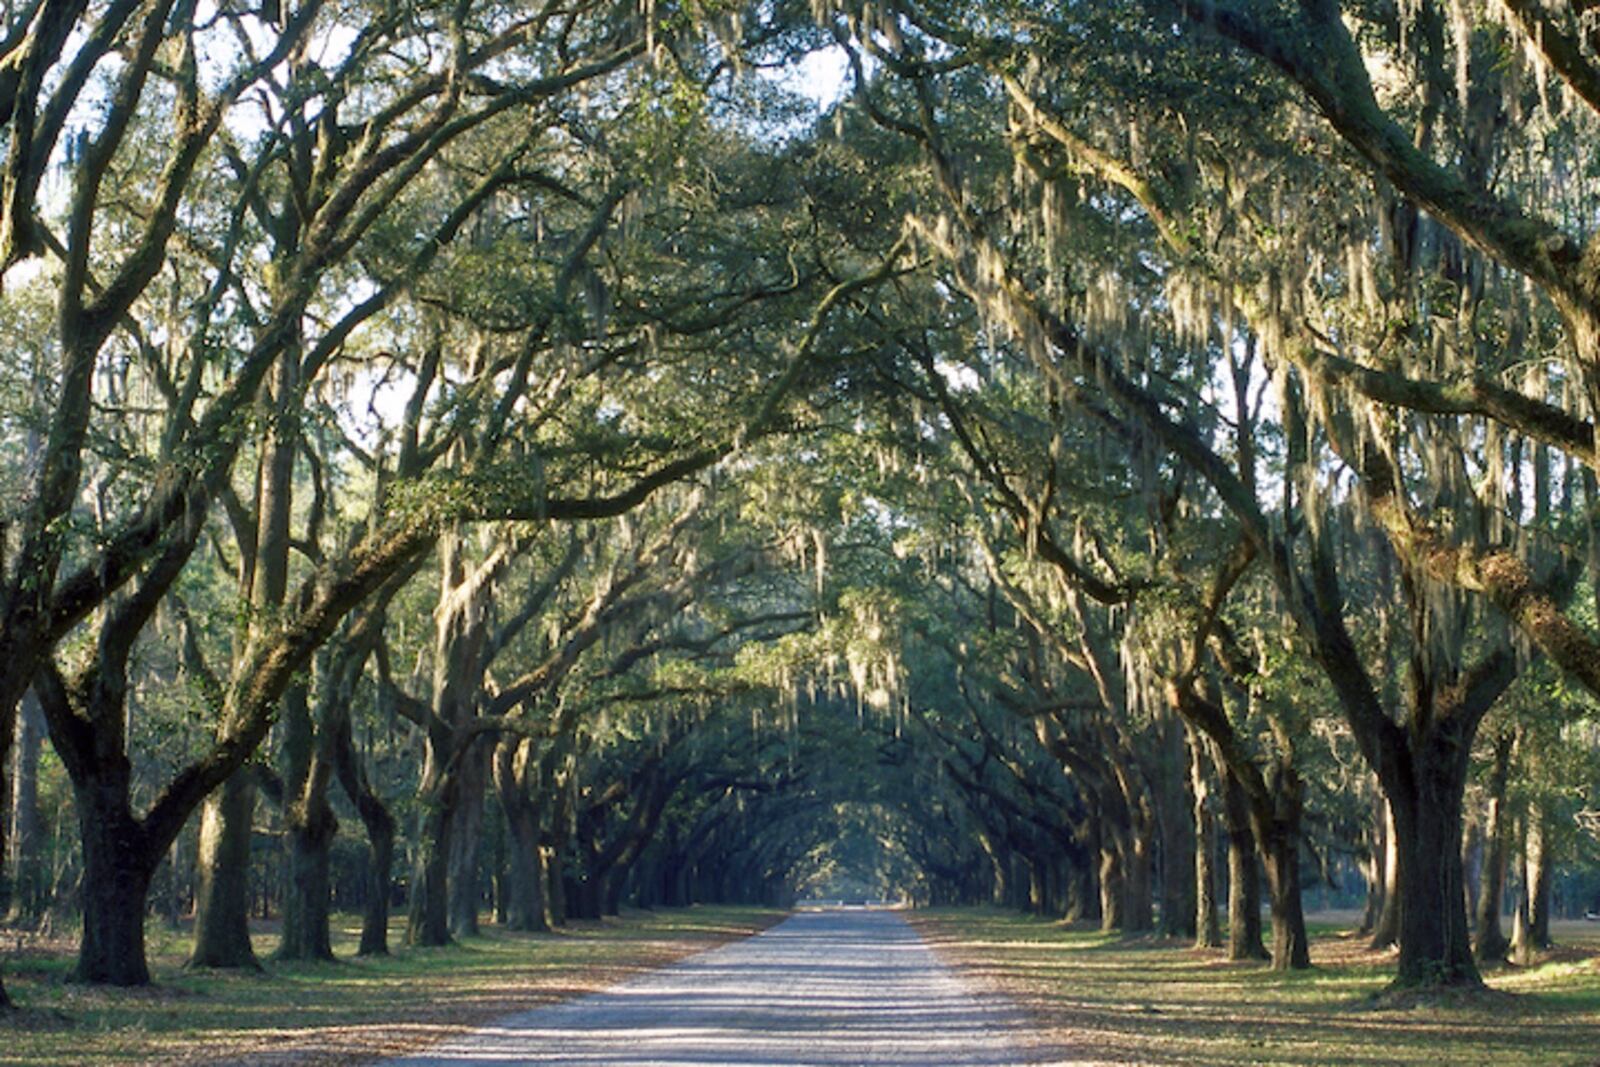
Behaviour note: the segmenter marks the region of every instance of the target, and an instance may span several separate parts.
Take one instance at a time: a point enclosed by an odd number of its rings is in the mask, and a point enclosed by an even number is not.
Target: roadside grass
[[[701,950],[758,932],[786,914],[772,909],[697,906],[636,913],[598,922],[575,922],[555,934],[517,934],[486,925],[481,936],[438,949],[397,948],[390,957],[356,959],[359,918],[337,917],[334,947],[338,962],[325,964],[271,962],[277,933],[264,931],[254,939],[265,969],[251,974],[183,969],[189,935],[156,922],[147,929],[153,985],[147,989],[119,990],[69,984],[73,944],[62,938],[6,952],[4,979],[18,1010],[0,1015],[0,1065],[118,1064],[353,1064],[403,1052],[479,1026],[497,1016],[587,993]],[[404,924],[396,922],[390,944],[401,945]]]
[[[1260,964],[1228,962],[1221,953],[1157,939],[1127,939],[999,910],[951,909],[912,913],[912,921],[941,954],[982,985],[1005,993],[1039,1023],[1034,1039],[1049,1061],[1175,1065],[1480,1065],[1600,1065],[1600,929],[1564,923],[1555,935],[1561,946],[1544,962],[1527,968],[1497,967],[1486,972],[1489,992],[1422,999],[1408,1007],[1392,1007],[1376,997],[1393,975],[1392,955],[1372,951],[1346,928],[1313,921],[1312,971],[1275,974]]]

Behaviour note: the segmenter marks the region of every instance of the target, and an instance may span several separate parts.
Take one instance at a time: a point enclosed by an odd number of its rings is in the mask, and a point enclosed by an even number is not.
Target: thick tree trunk
[[[145,921],[150,881],[162,851],[148,843],[144,830],[132,819],[127,803],[128,771],[126,764],[103,780],[90,780],[75,789],[84,866],[82,888],[83,929],[74,981],[121,986],[143,986],[150,982],[145,953]]]
[[[538,813],[534,804],[515,790],[513,782],[511,803],[503,805],[506,815],[506,827],[510,842],[507,870],[507,924],[510,929],[528,931],[547,931],[551,928],[547,888],[548,874],[544,860]],[[501,791],[502,799],[507,799],[504,786]]]
[[[1135,933],[1148,932],[1154,928],[1153,883],[1155,844],[1154,828],[1150,826],[1137,826],[1131,836],[1130,854],[1125,858],[1124,871],[1126,905],[1123,928],[1126,932]]]
[[[1486,848],[1482,826],[1474,819],[1464,816],[1464,837],[1461,848],[1465,905],[1469,918],[1477,913]]]
[[[1485,844],[1476,912],[1475,954],[1480,961],[1503,960],[1510,946],[1501,925],[1507,857],[1508,831],[1506,815],[1506,797],[1511,756],[1515,734],[1508,730],[1497,738],[1488,786],[1489,800],[1484,829]]]
[[[1009,879],[1009,860],[986,831],[980,830],[976,835],[978,844],[988,859],[992,873],[991,888],[991,904],[1002,907],[1007,904],[1010,896]]]
[[[331,933],[331,849],[339,826],[328,799],[332,770],[327,758],[332,752],[331,738],[319,737],[313,722],[307,687],[298,684],[285,696],[282,721],[284,786],[283,811],[285,846],[282,887],[282,935],[275,957],[287,960],[332,960]],[[325,690],[322,720],[325,731],[341,716],[328,710]]]
[[[1544,816],[1537,803],[1531,803],[1523,821],[1522,871],[1523,877],[1514,923],[1510,955],[1512,960],[1521,966],[1536,962],[1539,951],[1550,946],[1549,928],[1551,867],[1545,840]]]
[[[442,798],[425,807],[419,829],[417,861],[412,881],[408,920],[407,941],[410,945],[437,947],[451,942],[447,886],[450,823],[447,807]]]
[[[1366,837],[1369,847],[1360,864],[1361,873],[1366,885],[1366,892],[1362,918],[1357,933],[1370,936],[1376,931],[1385,904],[1385,858],[1389,837],[1386,827],[1387,819],[1387,804],[1380,798],[1374,810],[1375,824]]]
[[[1175,716],[1165,722],[1157,735],[1159,757],[1152,797],[1154,838],[1158,846],[1157,859],[1160,900],[1160,932],[1167,937],[1195,938],[1197,934],[1194,801],[1189,770],[1190,753],[1186,740],[1187,731]]]
[[[539,886],[542,894],[543,926],[553,930],[565,921],[565,901],[561,894],[560,863],[554,850],[547,846],[541,846],[538,853]],[[684,905],[692,902],[686,899]]]
[[[1023,855],[1021,859],[1027,882],[1027,893],[1022,910],[1035,915],[1043,914],[1046,906],[1046,895],[1043,871],[1038,861],[1029,855]]]
[[[260,411],[265,432],[257,465],[255,539],[249,553],[241,552],[239,582],[254,611],[243,638],[247,650],[260,638],[262,628],[283,606],[287,587],[295,460],[299,437],[298,348],[291,344],[279,357],[264,392]],[[200,839],[194,944],[189,966],[221,968],[259,968],[248,930],[251,850],[257,779],[249,768],[240,768],[203,805]],[[248,663],[249,655],[237,655],[236,664]]]
[[[1187,734],[1190,783],[1195,833],[1194,864],[1195,908],[1195,946],[1202,948],[1220,947],[1223,943],[1217,904],[1217,873],[1215,869],[1216,843],[1216,823],[1211,804],[1211,791],[1201,739],[1190,730]]]
[[[382,820],[373,819],[362,813],[369,840],[369,857],[361,936],[357,952],[359,956],[388,956],[388,933],[394,846],[394,824],[386,809],[381,809],[383,816]]]
[[[598,886],[595,879],[586,872],[582,872],[577,878],[570,880],[567,886],[566,899],[569,917],[582,920],[593,920],[601,918],[601,904]],[[732,891],[724,891],[720,896],[733,897]]]
[[[1263,942],[1260,878],[1253,835],[1229,833],[1229,868],[1230,872],[1228,954],[1231,960],[1263,960],[1271,958]]]
[[[1398,942],[1401,918],[1401,898],[1399,888],[1400,865],[1399,854],[1399,843],[1396,834],[1393,807],[1386,798],[1383,803],[1384,819],[1382,870],[1382,906],[1372,933],[1370,947],[1377,949],[1389,948]]]
[[[362,956],[388,955],[388,933],[395,830],[394,818],[382,800],[371,788],[356,755],[349,718],[346,714],[323,728],[333,730],[331,739],[335,771],[342,789],[354,805],[366,831],[369,848],[362,930],[358,953]]]
[[[1478,985],[1482,982],[1473,956],[1466,910],[1461,850],[1462,803],[1468,755],[1437,737],[1417,746],[1411,789],[1390,793],[1398,842],[1400,906],[1400,950],[1396,986]]]
[[[331,847],[337,832],[337,820],[327,802],[325,782],[321,787],[313,785],[312,794],[289,806],[287,866],[283,889],[282,938],[275,957],[287,960],[332,960],[334,956],[331,944],[331,890],[330,883]]]
[[[548,894],[548,875],[534,831],[532,844],[524,848],[525,837],[514,838],[515,847],[510,855],[507,872],[508,892],[507,924],[510,929],[545,933],[552,928]]]
[[[565,925],[570,914],[566,890],[566,880],[563,873],[564,863],[560,849],[554,846],[547,845],[541,852],[541,858],[544,863],[547,889],[546,896],[550,917],[550,923],[553,928]]]
[[[1304,806],[1302,782],[1292,763],[1292,756],[1286,745],[1274,768],[1268,784],[1271,810],[1258,803],[1252,823],[1267,871],[1270,896],[1270,914],[1273,931],[1272,966],[1274,970],[1304,969],[1310,966],[1308,937],[1305,925],[1300,876],[1300,847]]]
[[[1546,812],[1538,805],[1531,805],[1525,854],[1527,859],[1526,881],[1529,887],[1528,931],[1531,944],[1538,949],[1548,949],[1553,944],[1550,929],[1552,914],[1552,897],[1554,858],[1549,842]]]
[[[15,730],[15,753],[11,786],[10,822],[7,849],[12,881],[8,921],[22,924],[37,919],[48,902],[46,873],[41,863],[40,850],[43,834],[38,801],[38,771],[45,726],[36,698],[30,690],[21,703]]]
[[[1305,969],[1310,966],[1308,939],[1304,918],[1299,870],[1299,829],[1279,824],[1263,834],[1263,856],[1266,865],[1270,895],[1270,909],[1273,938],[1271,961],[1273,970]]]
[[[615,916],[619,914],[627,888],[631,867],[620,866],[610,871],[601,881],[600,892],[603,916]]]
[[[1083,862],[1075,866],[1069,873],[1065,919],[1070,922],[1084,921],[1098,923],[1100,916],[1100,903],[1097,868],[1094,859],[1099,850],[1094,850],[1088,854]]]
[[[692,895],[693,865],[686,857],[681,859],[669,869],[668,876],[669,886],[668,907],[684,907],[693,903]]]
[[[1102,838],[1099,854],[1098,876],[1100,905],[1100,929],[1107,932],[1124,929],[1125,924],[1125,908],[1127,895],[1120,852],[1109,838]]]
[[[1228,842],[1229,893],[1228,955],[1231,960],[1269,959],[1269,955],[1263,943],[1260,904],[1260,888],[1255,837],[1250,828],[1248,804],[1243,789],[1225,768],[1219,768],[1223,781],[1224,819]]]
[[[460,758],[454,793],[455,799],[449,817],[454,821],[449,831],[447,885],[450,934],[457,939],[478,935],[480,910],[482,897],[479,867],[480,847],[483,835],[485,790],[487,778],[487,750],[481,743],[472,745]]]
[[[1179,793],[1170,810],[1164,812],[1162,821],[1161,878],[1162,891],[1161,930],[1167,936],[1197,938],[1196,836],[1193,832],[1191,803],[1179,803],[1185,794]]]
[[[243,768],[228,779],[204,804],[201,821],[193,949],[188,964],[197,967],[259,969],[249,934],[251,836],[256,794],[256,781],[249,768]]]
[[[1029,909],[1029,864],[1027,859],[1014,850],[1009,850],[1010,862],[1010,875],[1008,881],[1010,892],[1005,904],[1009,908],[1027,913]]]

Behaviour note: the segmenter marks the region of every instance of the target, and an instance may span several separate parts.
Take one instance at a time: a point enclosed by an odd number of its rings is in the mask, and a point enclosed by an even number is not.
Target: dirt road
[[[787,1067],[866,1064],[986,1067],[1032,1063],[1012,1039],[1025,1024],[1009,1007],[977,993],[934,955],[905,921],[894,911],[844,909],[802,912],[758,936],[713,950],[581,999],[521,1014],[392,1064],[396,1067],[487,1067],[498,1064],[579,1065],[630,1065]]]

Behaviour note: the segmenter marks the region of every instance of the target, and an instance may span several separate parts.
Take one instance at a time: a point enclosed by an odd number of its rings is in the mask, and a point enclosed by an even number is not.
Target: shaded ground
[[[491,1064],[587,1065],[746,1065],[764,1067],[848,1064],[933,1065],[971,1067],[1039,1062],[1013,1043],[1026,1020],[998,998],[979,994],[933,954],[897,911],[853,910],[804,911],[761,935],[681,962],[593,996],[498,1021],[497,1025],[412,1058],[393,1062],[396,1067],[486,1067]]]
[[[1256,964],[1230,964],[1218,953],[1152,939],[1132,941],[1000,911],[916,912],[912,922],[937,951],[979,985],[1004,993],[1038,1021],[1037,1040],[1076,1054],[1080,1062],[1168,1065],[1443,1065],[1447,1064],[1600,1065],[1600,930],[1593,924],[1561,924],[1554,934],[1563,946],[1539,966],[1490,970],[1491,993],[1403,1008],[1375,1008],[1372,997],[1393,974],[1393,958],[1326,924],[1313,923],[1313,971],[1277,975]]]
[[[460,1034],[506,1014],[592,992],[680,958],[755,933],[783,917],[781,912],[760,909],[696,907],[630,914],[621,920],[574,924],[557,935],[512,934],[487,927],[484,936],[446,949],[400,950],[387,959],[353,960],[358,926],[339,928],[334,946],[342,961],[334,964],[269,964],[261,975],[182,971],[187,936],[151,925],[153,988],[128,992],[67,985],[74,944],[69,936],[21,943],[9,932],[3,938],[6,986],[24,1010],[0,1018],[0,1064],[241,1064],[253,1067],[366,1063]],[[256,941],[264,960],[275,946],[275,937],[267,932]],[[404,931],[395,929],[392,943],[399,945]]]

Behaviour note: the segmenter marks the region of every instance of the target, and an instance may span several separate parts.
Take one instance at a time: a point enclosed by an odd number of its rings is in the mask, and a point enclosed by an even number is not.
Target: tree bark
[[[331,931],[330,846],[336,834],[337,822],[324,802],[316,812],[297,819],[288,836],[282,917],[282,939],[274,957],[286,960],[332,960]]]
[[[1130,836],[1130,852],[1124,863],[1124,882],[1126,901],[1123,929],[1130,933],[1148,932],[1154,928],[1153,881],[1155,850],[1155,828],[1148,823],[1137,822]]]
[[[1228,956],[1232,960],[1262,960],[1270,958],[1262,938],[1260,888],[1255,839],[1250,827],[1249,810],[1243,789],[1224,767],[1219,767],[1223,782],[1225,828],[1228,838],[1229,896]]]
[[[1263,835],[1262,850],[1266,865],[1271,896],[1270,909],[1273,938],[1271,961],[1273,970],[1305,969],[1310,966],[1308,940],[1303,912],[1299,866],[1300,861],[1297,819],[1293,830],[1286,824],[1277,825]]]
[[[1527,865],[1527,880],[1529,887],[1529,937],[1532,945],[1540,949],[1549,949],[1553,943],[1550,931],[1554,866],[1554,856],[1549,841],[1547,813],[1538,802],[1531,805],[1526,849]]]
[[[455,785],[455,802],[448,817],[454,821],[448,835],[448,868],[446,876],[450,933],[456,939],[478,935],[482,888],[480,880],[479,858],[484,818],[487,749],[483,742],[476,742],[460,756]]]
[[[980,828],[976,834],[977,842],[989,861],[992,873],[990,902],[996,907],[1006,907],[1010,897],[1010,882],[1009,859],[987,831]]]
[[[1366,890],[1363,914],[1357,932],[1371,937],[1377,929],[1385,902],[1385,857],[1388,847],[1387,818],[1387,806],[1380,793],[1374,812],[1374,824],[1363,834],[1368,847],[1361,861],[1360,867]]]
[[[203,805],[200,835],[194,945],[187,965],[197,967],[260,969],[249,935],[249,881],[256,784],[253,772],[247,766],[234,773]]]
[[[270,619],[283,607],[287,591],[294,466],[299,437],[299,346],[291,343],[278,358],[260,407],[266,428],[257,470],[255,528],[240,530],[241,546],[239,584],[248,596],[253,615],[241,639],[251,648]],[[198,858],[199,876],[191,967],[259,968],[248,931],[250,855],[256,793],[254,774],[247,767],[235,772],[204,805]],[[245,664],[251,657],[243,655],[236,663]]]
[[[425,800],[419,826],[417,860],[412,883],[408,918],[407,943],[414,946],[435,947],[451,943],[447,886],[448,866],[450,851],[449,831],[453,820],[449,819],[450,798],[442,795]]]
[[[1507,858],[1508,829],[1506,816],[1507,792],[1511,756],[1515,738],[1515,733],[1507,729],[1497,739],[1488,783],[1489,801],[1484,830],[1485,844],[1476,914],[1475,954],[1480,961],[1496,961],[1504,958],[1510,946],[1501,926]]]
[[[1028,881],[1027,910],[1030,914],[1041,915],[1047,910],[1048,900],[1043,869],[1038,861],[1026,855],[1022,858],[1026,868]]]
[[[1482,983],[1473,957],[1465,904],[1464,877],[1461,854],[1462,804],[1468,753],[1459,749],[1451,751],[1436,737],[1433,745],[1419,745],[1410,790],[1389,792],[1398,843],[1400,910],[1400,954],[1396,979],[1397,987],[1475,985]]]
[[[507,925],[510,929],[546,933],[552,926],[548,896],[548,873],[539,839],[538,826],[518,825],[512,832],[512,847],[507,870],[508,892]]]
[[[1192,777],[1184,772],[1190,759],[1189,748],[1183,739],[1188,730],[1180,730],[1178,720],[1172,720],[1162,732],[1162,761],[1157,824],[1160,832],[1161,930],[1165,936],[1197,938],[1197,841],[1194,798],[1191,792]]]
[[[1384,826],[1382,864],[1382,903],[1369,946],[1374,949],[1386,949],[1398,943],[1401,915],[1401,901],[1399,889],[1399,844],[1395,831],[1393,807],[1385,797],[1383,801]]]
[[[561,849],[548,845],[541,849],[541,860],[544,867],[546,879],[546,900],[552,928],[565,925],[570,913],[566,893],[566,880],[563,874],[563,862]]]
[[[1065,919],[1070,922],[1084,921],[1098,923],[1100,916],[1100,901],[1098,885],[1098,874],[1094,857],[1098,855],[1098,848],[1088,852],[1084,861],[1073,868],[1069,873]]]
[[[1195,883],[1195,946],[1201,948],[1215,948],[1223,944],[1217,904],[1216,839],[1216,820],[1212,810],[1210,780],[1207,774],[1202,740],[1190,729],[1186,733],[1195,835],[1194,865]]]
[[[1523,820],[1522,870],[1523,882],[1515,916],[1510,954],[1513,961],[1524,966],[1536,962],[1539,951],[1550,947],[1549,925],[1551,866],[1545,839],[1544,814],[1536,800],[1530,803]]]
[[[395,830],[395,821],[388,808],[372,789],[355,753],[349,716],[345,715],[331,725],[332,752],[336,773],[342,789],[355,807],[367,834],[369,851],[361,936],[357,954],[361,956],[382,956],[388,954],[388,933]]]
[[[25,923],[39,918],[47,902],[46,874],[41,865],[40,850],[43,834],[38,798],[38,771],[45,727],[36,697],[31,690],[23,698],[17,720],[14,762],[11,783],[11,816],[7,845],[12,882],[8,922]]]
[[[544,843],[541,799],[544,793],[538,782],[545,761],[536,758],[537,752],[533,740],[506,737],[495,748],[493,760],[493,779],[506,821],[506,830],[510,844],[507,875],[507,924],[511,929],[541,932],[553,928],[548,851]]]
[[[394,821],[385,808],[380,807],[381,819],[362,813],[369,840],[369,857],[362,927],[357,956],[388,956],[388,933],[394,846]]]
[[[460,745],[471,742],[459,733],[476,715],[486,665],[483,659],[491,581],[487,574],[470,575],[463,533],[452,527],[440,539],[440,608],[436,620],[432,701],[424,715],[427,722],[425,762],[419,792],[421,811],[417,866],[413,881],[407,940],[413,945],[444,945],[455,932],[466,936],[477,932],[476,840],[481,820],[483,777],[478,751],[461,752]],[[466,884],[453,889],[452,881]]]
[[[1125,910],[1127,895],[1120,852],[1112,841],[1103,836],[1099,852],[1100,928],[1106,932],[1123,929],[1125,925]]]
[[[152,847],[145,832],[132,817],[127,804],[129,771],[125,761],[103,777],[92,778],[75,787],[84,870],[82,886],[83,930],[73,979],[78,982],[139,987],[150,982],[145,953],[145,910],[151,879],[164,849]]]
[[[339,826],[327,796],[332,772],[320,751],[305,687],[296,685],[285,698],[283,723],[284,787],[283,817],[285,838],[282,921],[282,937],[274,957],[287,960],[332,960],[331,933],[331,848]]]

